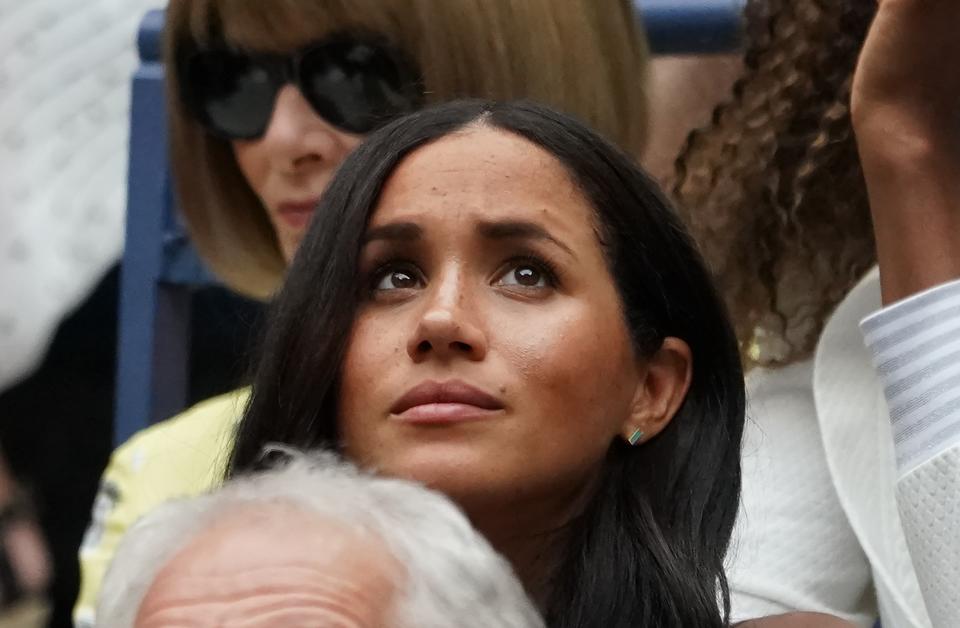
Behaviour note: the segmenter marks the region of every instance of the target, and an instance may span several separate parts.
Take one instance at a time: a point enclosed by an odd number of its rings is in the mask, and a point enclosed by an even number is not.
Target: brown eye
[[[538,288],[547,287],[549,284],[545,273],[534,265],[529,263],[524,263],[512,267],[503,275],[498,283],[505,286],[517,286],[533,288]]]
[[[418,274],[408,269],[401,269],[396,268],[389,269],[382,273],[378,281],[375,286],[375,290],[380,291],[415,289],[421,286],[421,281]]]

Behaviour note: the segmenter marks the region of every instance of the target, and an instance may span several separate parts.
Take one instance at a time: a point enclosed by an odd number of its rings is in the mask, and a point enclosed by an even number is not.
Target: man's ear
[[[685,341],[674,337],[667,337],[657,351],[643,360],[639,367],[639,378],[631,409],[630,415],[622,427],[621,434],[626,441],[633,444],[649,440],[661,432],[670,422],[684,401],[692,376],[692,356],[690,348]]]

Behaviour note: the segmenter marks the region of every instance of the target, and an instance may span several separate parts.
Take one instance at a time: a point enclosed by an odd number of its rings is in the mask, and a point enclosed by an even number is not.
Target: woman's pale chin
[[[288,266],[291,263],[303,239],[306,229],[302,228],[297,229],[290,227],[281,225],[276,229],[278,243],[280,247],[281,253]]]
[[[282,255],[287,265],[291,263],[308,229],[313,212],[298,212],[284,211],[270,208],[267,212],[276,237]]]

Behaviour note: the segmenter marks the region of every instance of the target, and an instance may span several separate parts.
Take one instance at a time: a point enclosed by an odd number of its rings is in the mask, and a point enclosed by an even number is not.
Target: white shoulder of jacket
[[[881,383],[873,367],[871,356],[859,331],[860,320],[881,308],[878,271],[874,269],[850,292],[828,321],[820,338],[814,359],[813,388],[817,416],[820,426],[827,463],[841,505],[871,565],[878,601],[885,628],[927,628],[931,625],[907,543],[897,503],[897,485],[898,475],[891,426]]]
[[[888,406],[899,472],[897,495],[907,541],[926,604],[934,627],[960,627],[960,281],[952,281],[917,294],[886,307],[866,318],[861,324],[865,342],[871,351]]]

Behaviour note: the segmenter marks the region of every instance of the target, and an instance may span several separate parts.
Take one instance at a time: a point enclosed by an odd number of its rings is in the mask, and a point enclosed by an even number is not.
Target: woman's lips
[[[316,208],[318,200],[310,200],[301,202],[289,202],[281,203],[278,207],[278,215],[281,220],[290,227],[297,229],[301,229],[306,228]]]
[[[391,419],[413,424],[446,424],[486,419],[501,412],[505,405],[495,397],[461,381],[453,380],[446,382],[426,381],[415,387],[402,396],[391,409]]]

